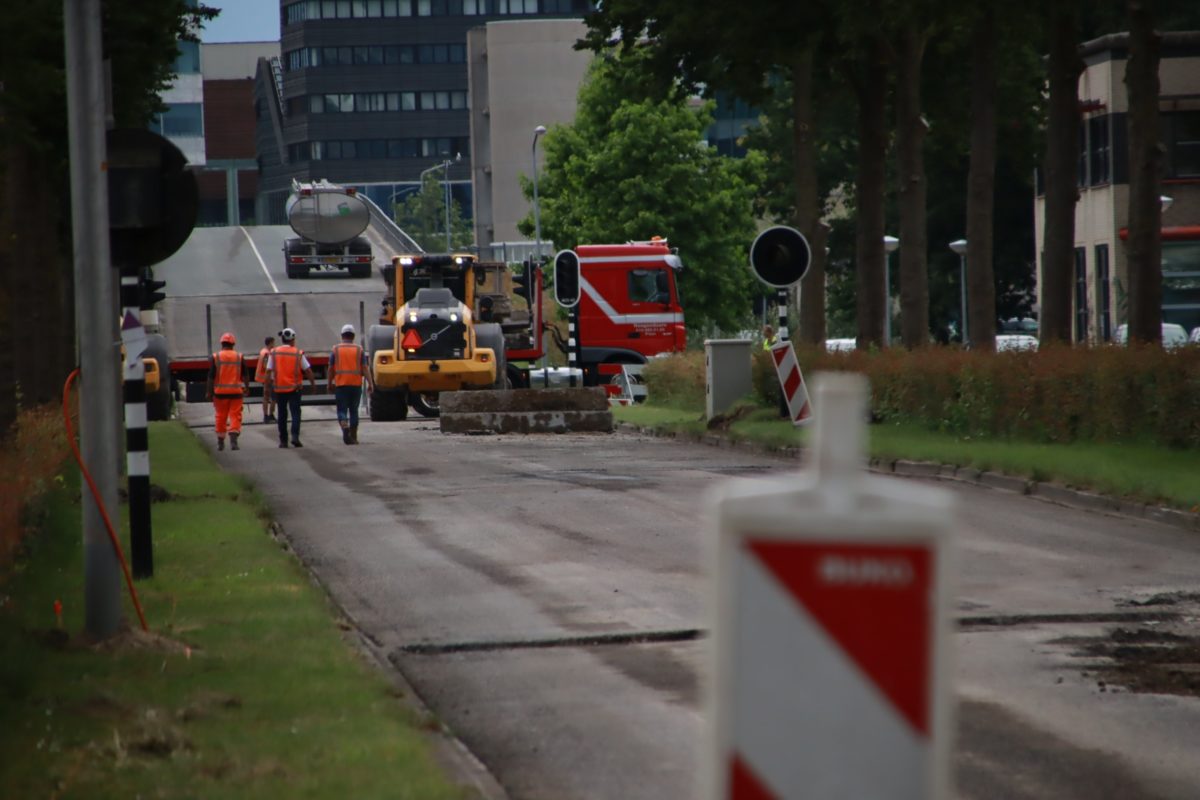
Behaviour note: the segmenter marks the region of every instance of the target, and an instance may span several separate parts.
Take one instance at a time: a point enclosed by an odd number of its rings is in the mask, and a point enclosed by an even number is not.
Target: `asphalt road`
[[[208,353],[206,313],[210,313],[214,340],[225,330],[234,331],[244,349],[256,351],[264,336],[288,325],[297,330],[299,347],[319,350],[336,343],[341,326],[349,321],[357,327],[363,319],[368,327],[377,317],[386,288],[378,270],[390,257],[370,228],[367,234],[374,244],[375,265],[371,278],[351,279],[345,271],[314,273],[304,279],[287,278],[282,253],[283,240],[294,235],[288,226],[198,227],[181,250],[154,269],[156,278],[167,281],[167,298],[159,308],[171,355],[192,356]]]
[[[492,771],[513,798],[686,798],[694,795],[703,724],[700,690],[704,677],[706,577],[702,569],[703,499],[724,479],[776,474],[795,465],[775,458],[624,434],[511,437],[443,437],[431,421],[364,425],[359,448],[343,447],[328,409],[306,409],[303,450],[278,450],[272,429],[255,425],[243,436],[244,452],[217,454],[222,464],[253,477],[266,496],[296,551],[437,714]],[[1166,591],[1195,591],[1200,539],[1171,527],[1072,510],[1008,493],[951,485],[962,510],[958,615],[969,624],[955,636],[959,730],[954,759],[960,798],[1193,798],[1200,795],[1200,700],[1101,688],[1072,639],[1116,628],[1113,616],[1154,612],[1126,604]],[[630,644],[635,635],[661,641]]]
[[[221,463],[255,479],[298,554],[447,726],[482,760],[514,798],[534,800],[685,798],[693,795],[702,736],[707,580],[701,568],[704,498],[724,479],[778,474],[796,465],[771,457],[621,434],[508,437],[443,437],[431,421],[362,425],[360,447],[343,447],[330,409],[306,407],[302,450],[278,450],[273,426],[248,425],[240,452],[215,453]],[[959,796],[970,800],[1200,798],[1200,699],[1133,692],[1115,686],[1082,643],[1121,628],[1197,633],[1200,538],[1160,524],[1078,511],[999,491],[951,485],[961,507],[957,612],[964,625],[954,636],[959,729],[953,756]],[[281,302],[308,350],[330,345],[343,321],[357,322],[360,299],[369,322],[382,294],[383,280],[356,281],[339,274],[297,282],[285,278],[279,249],[288,228],[199,229],[181,253],[157,269],[168,281],[167,326],[174,353],[204,352],[204,304],[213,306],[214,332],[231,328],[250,343],[280,327]],[[199,426],[211,425],[209,408],[183,405],[184,417]],[[1170,591],[1186,598],[1165,607],[1136,605]],[[211,430],[197,427],[211,447]],[[1180,618],[1163,622],[1164,609]]]

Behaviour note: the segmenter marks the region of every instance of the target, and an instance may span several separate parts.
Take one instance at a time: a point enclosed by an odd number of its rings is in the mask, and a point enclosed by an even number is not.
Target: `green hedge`
[[[1200,347],[1189,347],[1168,351],[1152,347],[1082,347],[1048,346],[1036,352],[987,353],[935,346],[912,352],[901,349],[829,353],[820,348],[798,347],[797,355],[807,380],[819,371],[858,371],[868,375],[872,388],[872,411],[878,420],[916,423],[934,430],[965,436],[987,436],[1060,443],[1079,441],[1146,441],[1174,447],[1200,447]],[[703,400],[704,365],[702,353],[658,360],[645,374],[652,400],[696,393]],[[779,388],[768,352],[753,352],[752,377],[756,401],[769,408],[778,404]]]

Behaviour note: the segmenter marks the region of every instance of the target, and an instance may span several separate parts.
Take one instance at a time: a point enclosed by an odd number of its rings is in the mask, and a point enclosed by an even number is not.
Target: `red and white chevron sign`
[[[795,425],[802,425],[812,419],[812,409],[807,390],[792,345],[790,341],[781,341],[772,346],[770,350],[782,391],[787,401],[791,419]]]

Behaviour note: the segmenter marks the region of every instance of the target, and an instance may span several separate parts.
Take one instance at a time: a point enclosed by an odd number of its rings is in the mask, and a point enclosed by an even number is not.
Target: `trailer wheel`
[[[369,278],[372,273],[372,268],[371,264],[365,264],[363,265],[353,265],[348,268],[349,276],[351,278]]]
[[[507,373],[509,381],[509,388],[516,389],[525,388],[529,388],[529,384],[526,377],[526,372],[519,367],[513,364],[507,364]]]
[[[289,279],[298,279],[308,277],[309,268],[305,265],[295,265],[290,262],[286,264],[286,274]]]
[[[431,392],[419,393],[415,392],[410,394],[410,404],[413,409],[426,418],[436,418],[440,416],[439,394],[435,392]]]
[[[369,407],[370,419],[377,422],[400,421],[407,419],[408,407],[408,389],[388,390],[377,388],[370,395]]]
[[[156,421],[170,419],[172,400],[170,370],[167,344],[165,336],[158,334],[149,334],[147,338],[147,344],[143,356],[156,359],[159,369],[159,389],[152,394],[146,393],[147,419]]]

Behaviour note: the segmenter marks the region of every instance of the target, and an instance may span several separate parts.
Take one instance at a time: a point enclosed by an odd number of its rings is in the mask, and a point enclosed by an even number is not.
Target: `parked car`
[[[855,350],[857,346],[857,340],[854,338],[837,338],[826,340],[825,344],[827,352],[842,352]]]
[[[1162,323],[1162,341],[1164,349],[1174,349],[1187,344],[1189,340],[1187,332],[1181,325],[1173,323]],[[1125,323],[1117,327],[1112,338],[1115,343],[1125,345],[1128,341],[1128,327]]]
[[[1037,350],[1039,344],[1038,339],[1034,336],[1026,334],[997,334],[995,337],[995,347],[997,352],[1032,350]]]
[[[1200,326],[1198,326],[1192,330],[1189,339],[1189,343],[1200,344]]]

